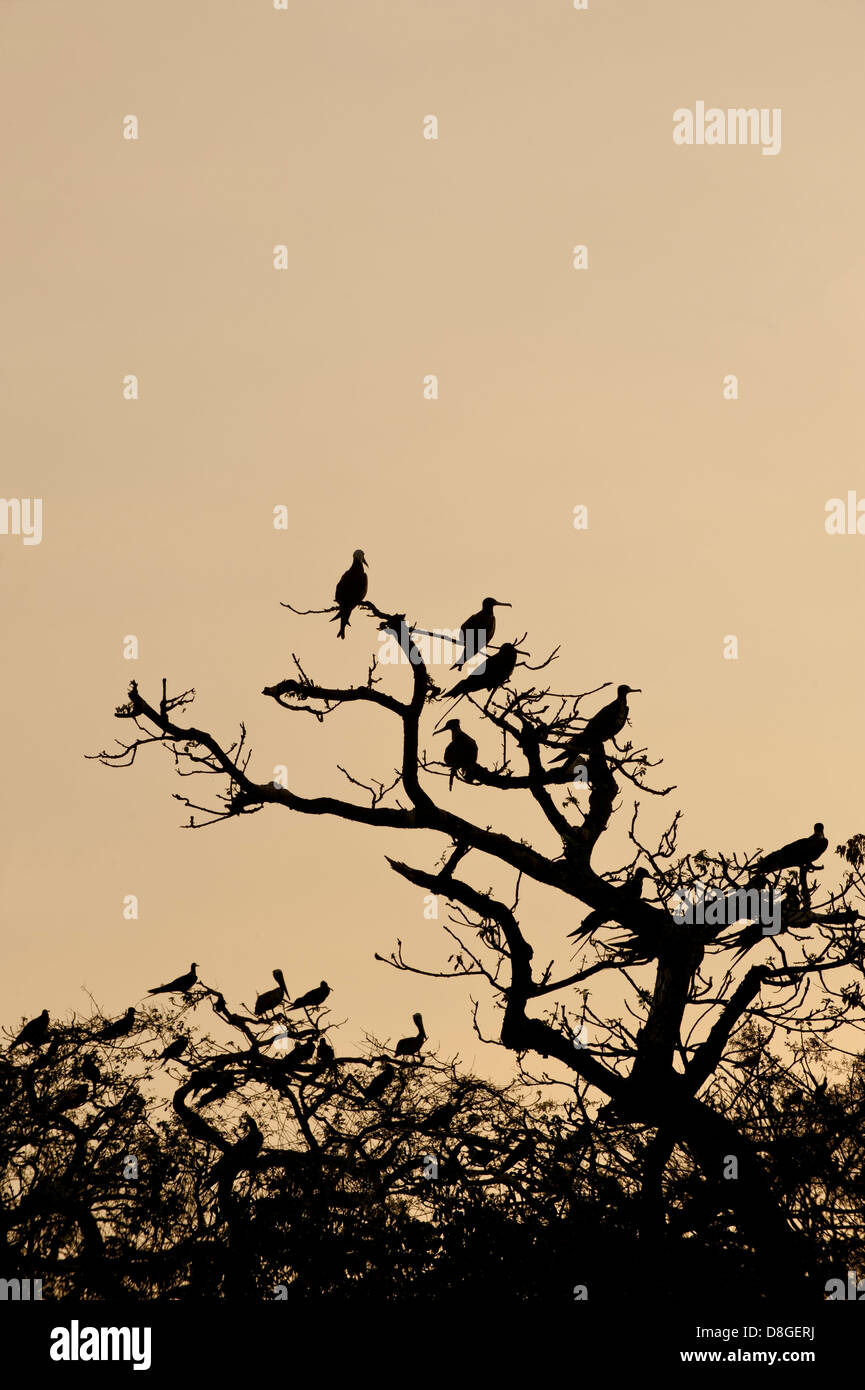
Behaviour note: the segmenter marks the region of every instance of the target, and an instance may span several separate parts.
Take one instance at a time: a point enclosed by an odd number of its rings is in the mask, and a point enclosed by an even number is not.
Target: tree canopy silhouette
[[[305,796],[292,788],[253,778],[246,728],[229,744],[183,720],[194,690],[149,702],[134,681],[116,717],[136,730],[99,756],[108,765],[130,766],[145,747],[165,746],[182,775],[217,777],[222,789],[206,804],[178,792],[195,828],[276,807],[296,814],[335,817],[387,831],[434,831],[441,837],[441,857],[433,864],[386,856],[395,874],[451,905],[444,941],[450,958],[434,973],[406,960],[399,945],[388,960],[397,970],[482,983],[499,1014],[496,1043],[515,1054],[519,1075],[553,1086],[567,1078],[585,1116],[569,1133],[576,1155],[587,1124],[640,1158],[636,1189],[640,1251],[650,1266],[667,1259],[689,1218],[673,1218],[676,1177],[692,1166],[703,1230],[720,1221],[763,1268],[804,1287],[813,1271],[813,1252],[791,1203],[790,1174],[782,1175],[784,1144],[767,1146],[735,1102],[746,1089],[742,1058],[753,1054],[777,1056],[802,1114],[819,1102],[810,1059],[846,1055],[863,1024],[863,944],[858,924],[863,885],[861,836],[840,845],[841,880],[821,892],[811,857],[679,850],[680,810],[651,839],[643,831],[643,801],[668,798],[674,788],[653,785],[658,762],[628,734],[628,685],[599,715],[595,691],[555,693],[546,682],[559,650],[532,666],[524,635],[487,652],[478,677],[464,676],[451,692],[474,708],[473,739],[488,754],[460,767],[426,753],[426,730],[454,709],[431,675],[416,638],[437,635],[363,598],[354,608],[371,616],[403,655],[387,669],[374,658],[360,683],[334,687],[315,682],[295,655],[294,674],[264,688],[263,695],[291,715],[312,714],[319,723],[350,702],[385,710],[400,729],[401,757],[395,777],[365,782],[342,768],[357,797]],[[532,923],[520,913],[520,888],[527,879],[590,911],[572,963],[536,963]],[[528,792],[553,853],[489,825],[490,795]],[[625,789],[635,798],[627,820],[628,862],[608,871],[596,866]],[[452,810],[446,788],[457,774],[481,798],[476,819]],[[780,915],[767,936],[756,906],[755,874]],[[489,859],[512,874],[512,892],[496,896],[486,885]],[[688,896],[699,898],[699,912],[682,912]]]

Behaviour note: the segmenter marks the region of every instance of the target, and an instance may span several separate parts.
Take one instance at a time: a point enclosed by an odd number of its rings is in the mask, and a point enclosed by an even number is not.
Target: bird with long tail
[[[599,908],[590,912],[583,920],[579,926],[568,934],[569,938],[579,941],[589,937],[595,930],[606,922],[610,920],[609,913]],[[644,881],[649,875],[649,871],[640,865],[634,873],[619,889],[620,895],[631,901],[638,901],[642,895]]]
[[[828,848],[828,840],[824,833],[823,823],[814,823],[813,834],[789,843],[761,858],[754,868],[751,886],[765,877],[768,873],[796,867],[802,872],[816,868],[816,863]]]
[[[511,606],[511,604],[488,597],[483,600],[481,609],[463,622],[459,630],[460,654],[450,669],[460,670],[465,662],[485,649],[492,640],[496,629],[496,617],[494,611],[495,606]]]
[[[350,618],[353,611],[366,597],[368,586],[368,577],[364,570],[368,567],[363,551],[359,549],[353,552],[352,566],[343,573],[336,586],[335,598],[339,610],[330,621],[339,621],[340,625],[337,636],[344,640],[346,627],[350,624]]]
[[[627,697],[630,693],[641,693],[640,689],[623,684],[618,686],[616,699],[605,706],[588,720],[583,730],[573,736],[553,760],[569,766],[578,760],[581,754],[588,749],[613,739],[622,731],[629,719],[629,707]]]
[[[477,765],[478,746],[474,739],[462,730],[459,719],[450,719],[442,728],[434,731],[439,734],[447,732],[451,732],[451,740],[444,752],[443,761],[450,770],[449,790],[452,790],[454,779],[457,773],[469,774]]]
[[[118,1019],[108,1023],[94,1035],[95,1039],[102,1041],[112,1041],[127,1035],[135,1025],[135,1007],[129,1007],[123,1016]]]
[[[438,699],[460,699],[467,695],[484,691],[489,691],[487,705],[495,692],[509,680],[517,664],[518,650],[513,643],[503,643],[499,650],[486,658],[483,664],[461,680],[449,691],[440,693]]]
[[[193,961],[189,972],[165,984],[152,988],[147,992],[151,995],[174,992],[185,993],[190,991],[197,982],[197,963]]]

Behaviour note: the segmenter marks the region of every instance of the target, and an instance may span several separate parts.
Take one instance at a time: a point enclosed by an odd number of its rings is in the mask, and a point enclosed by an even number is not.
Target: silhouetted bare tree
[[[597,691],[562,696],[543,683],[556,653],[533,667],[520,639],[504,648],[521,658],[506,680],[475,684],[463,695],[477,714],[476,742],[484,726],[494,734],[499,755],[461,772],[482,799],[477,819],[458,814],[434,794],[435,778],[452,779],[453,769],[425,754],[423,727],[431,713],[447,712],[415,640],[424,630],[366,600],[361,605],[396,642],[406,660],[386,670],[373,660],[361,684],[329,688],[312,679],[295,656],[295,674],[265,688],[264,695],[290,714],[309,713],[320,722],[348,703],[370,704],[387,713],[401,729],[401,761],[394,777],[366,782],[341,769],[367,800],[306,795],[252,776],[245,729],[227,746],[206,730],[180,722],[194,691],[149,703],[134,682],[116,717],[135,724],[137,734],[98,756],[109,765],[130,765],[144,747],[168,747],[179,773],[219,778],[222,789],[207,806],[179,793],[195,828],[275,806],[297,814],[331,816],[389,831],[434,831],[442,837],[442,854],[435,865],[388,858],[393,871],[416,887],[449,900],[448,961],[439,978],[482,981],[501,1013],[497,1041],[516,1055],[521,1075],[551,1086],[570,1076],[582,1117],[561,1135],[561,1152],[578,1152],[587,1128],[607,1136],[618,1153],[640,1156],[636,1192],[641,1251],[652,1269],[670,1255],[678,1185],[698,1174],[702,1223],[725,1222],[740,1250],[752,1252],[767,1279],[784,1278],[791,1289],[807,1282],[810,1254],[778,1157],[731,1102],[729,1074],[758,1027],[764,1052],[776,1044],[790,1079],[807,1103],[814,1088],[807,1061],[814,1047],[844,1052],[863,1024],[863,945],[857,924],[863,888],[861,839],[838,848],[847,864],[839,884],[819,895],[812,866],[753,855],[679,852],[680,811],[650,843],[640,829],[643,797],[666,798],[673,789],[651,785],[656,763],[627,736],[627,686],[602,719],[587,720],[582,708]],[[575,968],[535,964],[532,925],[520,919],[520,887],[529,879],[592,911]],[[489,793],[507,794],[526,791],[557,851],[548,853],[488,825]],[[628,822],[630,862],[603,873],[594,864],[625,788],[635,796]],[[778,934],[766,937],[754,913],[729,914],[757,882],[779,906]],[[695,885],[725,910],[722,919],[683,920],[682,902]],[[488,858],[513,873],[508,898],[488,891]],[[601,1014],[594,991],[601,980],[618,991],[617,1005]],[[419,970],[397,947],[389,961],[397,970]],[[649,869],[654,896],[635,877],[637,867]],[[748,958],[767,940],[771,949],[752,965]]]

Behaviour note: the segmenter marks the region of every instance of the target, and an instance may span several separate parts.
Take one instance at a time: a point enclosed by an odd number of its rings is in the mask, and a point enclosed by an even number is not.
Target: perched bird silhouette
[[[255,1009],[255,1014],[259,1016],[270,1011],[278,1006],[286,996],[287,992],[283,972],[279,969],[273,969],[272,974],[277,983],[277,988],[261,993],[256,1000]]]
[[[794,887],[786,890],[780,897],[780,918],[777,931],[767,932],[760,921],[751,922],[727,939],[723,940],[720,944],[727,946],[733,945],[738,947],[730,965],[735,965],[752,947],[767,939],[775,940],[780,936],[786,934],[791,927],[806,927],[813,921],[808,908],[803,908],[798,890]],[[774,895],[770,903],[774,909]],[[772,926],[776,926],[773,913]]]
[[[346,627],[349,625],[350,617],[355,608],[365,599],[368,587],[368,578],[363,568],[368,567],[363,550],[354,550],[352,566],[341,577],[337,584],[335,592],[335,600],[338,606],[338,611],[330,621],[340,621],[338,637],[344,639]]]
[[[85,1082],[68,1088],[58,1093],[51,1103],[51,1109],[58,1113],[76,1108],[81,1105],[87,1100],[90,1093],[90,1086]]]
[[[197,982],[197,963],[193,961],[189,972],[167,983],[151,989],[147,992],[151,995],[174,992],[188,992]]]
[[[451,741],[444,752],[443,761],[450,769],[449,790],[451,790],[457,772],[469,773],[477,764],[478,746],[474,739],[462,730],[458,719],[450,719],[442,728],[434,731],[438,734],[451,731]]]
[[[102,1083],[102,1075],[93,1058],[90,1054],[86,1054],[82,1062],[81,1069],[82,1075],[88,1079],[94,1086]]]
[[[459,1110],[458,1102],[446,1102],[433,1109],[422,1122],[421,1128],[425,1130],[448,1129]]]
[[[426,1038],[422,1017],[420,1013],[415,1013],[412,1017],[417,1029],[417,1035],[400,1039],[394,1049],[395,1056],[410,1056],[418,1054],[421,1050]]]
[[[513,1149],[512,1149],[499,1169],[500,1173],[505,1173],[525,1158],[532,1152],[533,1146],[533,1142],[531,1137],[527,1136]]]
[[[242,1170],[250,1168],[261,1149],[263,1144],[263,1137],[252,1117],[245,1115],[246,1133],[233,1145],[221,1155],[204,1185],[211,1186],[224,1182],[230,1186]]]
[[[756,945],[767,939],[773,940],[777,938],[765,935],[762,926],[757,923],[751,923],[735,934],[727,944],[738,946],[730,965],[736,965],[742,957]],[[782,934],[784,930],[783,924],[781,930],[776,936]]]
[[[818,822],[814,824],[813,834],[790,843],[763,857],[755,867],[755,876],[762,876],[769,872],[791,868],[809,869],[814,867],[816,862],[828,848],[828,841],[824,834],[824,825]]]
[[[516,647],[510,643],[503,643],[498,651],[487,657],[483,664],[460,681],[449,691],[444,693],[440,698],[452,698],[484,690],[494,691],[509,680],[515,668],[518,654]]]
[[[40,1015],[25,1024],[10,1046],[10,1051],[22,1043],[34,1049],[40,1046],[47,1036],[49,1025],[49,1011],[45,1008]]]
[[[215,1068],[205,1068],[196,1072],[190,1080],[189,1089],[191,1094],[196,1095],[217,1084],[226,1074],[224,1070]]]
[[[316,1049],[315,1039],[309,1039],[297,1043],[281,1060],[280,1064],[284,1070],[292,1071],[310,1061]]]
[[[159,1060],[174,1060],[180,1057],[186,1049],[188,1045],[188,1038],[184,1036],[180,1036],[169,1044],[159,1056]]]
[[[640,688],[633,688],[623,684],[618,686],[616,699],[605,706],[588,720],[583,730],[572,737],[557,755],[554,761],[569,764],[584,750],[594,745],[601,744],[616,737],[626,725],[629,717],[628,693],[641,693]]]
[[[461,653],[450,669],[461,669],[465,662],[481,652],[493,638],[496,626],[494,606],[511,606],[510,604],[488,597],[483,600],[481,609],[465,620],[459,631],[459,638],[461,646]]]
[[[609,920],[608,913],[603,910],[597,909],[590,912],[578,927],[568,934],[569,938],[580,940],[588,937],[600,926]],[[639,900],[642,894],[644,878],[649,877],[649,871],[640,865],[634,872],[633,876],[622,885],[619,891],[623,895],[634,901]]]
[[[233,1079],[230,1075],[223,1073],[201,1097],[198,1103],[199,1108],[213,1103],[218,1100],[225,1098],[233,1089]]]
[[[319,985],[298,998],[287,1007],[291,1009],[304,1008],[310,1009],[320,1007],[332,991],[326,981],[322,980]]]
[[[335,1057],[335,1053],[333,1048],[326,1038],[321,1038],[318,1045],[317,1063],[324,1067],[329,1067],[334,1063]]]
[[[129,1007],[123,1016],[116,1020],[107,1024],[95,1034],[95,1038],[102,1041],[110,1041],[126,1035],[132,1030],[135,1022],[135,1007]]]
[[[387,1061],[363,1092],[366,1102],[373,1102],[379,1100],[392,1082],[395,1076],[395,1068]]]

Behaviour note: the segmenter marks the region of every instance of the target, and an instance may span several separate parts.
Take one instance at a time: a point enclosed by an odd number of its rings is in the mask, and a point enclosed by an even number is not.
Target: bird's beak
[[[628,687],[628,693],[642,693],[641,688],[634,688]]]
[[[450,730],[445,727],[433,730],[433,734],[436,735],[451,732]]]
[[[508,606],[508,607],[512,606],[510,603],[502,601],[494,601],[494,606]]]

